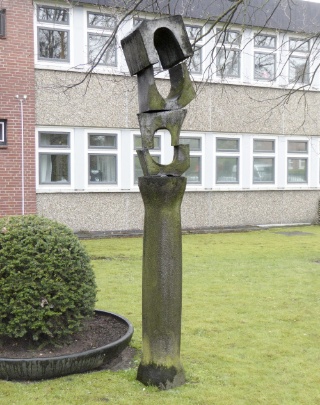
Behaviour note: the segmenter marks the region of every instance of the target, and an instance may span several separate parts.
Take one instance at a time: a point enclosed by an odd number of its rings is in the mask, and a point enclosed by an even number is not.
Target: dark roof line
[[[311,1],[295,0],[244,0],[244,4],[237,9],[231,18],[231,22],[245,26],[256,27],[264,27],[279,30],[314,34],[320,32],[320,4]],[[189,18],[214,21],[234,5],[234,1],[228,0],[143,0],[137,9],[140,11],[164,15],[169,14],[179,14],[185,17]],[[129,10],[133,5],[137,3],[137,0],[76,0],[73,4],[88,4],[103,7],[115,7]],[[232,16],[229,12],[224,19]]]

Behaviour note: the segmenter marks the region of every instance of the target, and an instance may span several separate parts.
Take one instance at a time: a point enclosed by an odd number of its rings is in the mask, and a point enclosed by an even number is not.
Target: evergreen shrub
[[[40,342],[46,341],[53,343],[73,334],[80,329],[84,319],[93,315],[96,298],[96,287],[94,275],[89,258],[78,239],[68,227],[46,218],[29,215],[25,216],[7,217],[0,219],[0,337],[23,338]]]

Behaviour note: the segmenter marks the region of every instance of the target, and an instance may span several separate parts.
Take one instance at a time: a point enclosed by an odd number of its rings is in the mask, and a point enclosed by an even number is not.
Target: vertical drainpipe
[[[27,99],[27,95],[23,95],[23,96],[16,95],[15,97],[20,103],[20,110],[21,130],[21,182],[22,192],[21,190],[22,196],[22,215],[25,215],[25,183],[24,178],[25,180],[24,163],[24,115],[23,104],[26,99]]]

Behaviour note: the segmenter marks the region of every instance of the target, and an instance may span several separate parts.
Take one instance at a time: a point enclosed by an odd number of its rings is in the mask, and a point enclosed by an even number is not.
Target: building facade
[[[0,215],[18,215],[36,212],[36,191],[35,168],[36,163],[35,148],[35,91],[33,33],[34,8],[31,1],[15,2],[4,0],[0,3],[0,75],[1,79],[0,90],[0,165],[1,169],[0,186]]]
[[[219,9],[212,10],[210,21],[196,9],[182,9],[191,43],[195,42],[195,54],[189,65],[198,96],[188,107],[188,112],[181,134],[181,142],[190,144],[191,166],[187,173],[188,183],[182,206],[182,228],[198,228],[268,224],[313,223],[318,221],[318,203],[320,195],[320,118],[320,73],[317,69],[319,60],[317,40],[313,38],[318,27],[312,23],[299,28],[293,15],[288,24],[286,9],[276,10],[273,20],[262,21],[258,13],[251,13],[259,20],[241,21],[241,12],[235,16],[235,23],[227,27],[223,21],[213,26],[211,21],[224,11]],[[109,7],[108,1],[87,1],[72,3],[62,1],[28,2],[33,14],[33,72],[35,79],[35,118],[30,149],[34,147],[32,158],[25,167],[30,169],[30,184],[35,181],[34,199],[37,213],[65,223],[77,231],[105,231],[142,229],[144,210],[136,181],[141,173],[135,150],[141,146],[137,116],[138,100],[135,77],[130,77],[120,46],[120,40],[143,18],[154,18],[155,14],[143,9],[127,16],[115,31],[124,11]],[[168,131],[157,131],[153,156],[159,163],[170,163],[173,152]],[[309,22],[320,12],[320,5],[299,1],[296,14],[303,12]],[[164,96],[169,90],[169,81],[166,72],[158,72],[157,87]],[[86,75],[93,63],[97,63],[92,75]],[[7,123],[7,135],[10,120],[3,115]],[[28,106],[30,89],[24,108]],[[13,97],[17,111],[19,104]]]

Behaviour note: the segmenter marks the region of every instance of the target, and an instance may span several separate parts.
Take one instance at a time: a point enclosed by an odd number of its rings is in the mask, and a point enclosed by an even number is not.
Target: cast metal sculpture
[[[180,358],[182,291],[182,263],[181,218],[180,208],[186,185],[186,178],[181,176],[190,166],[189,145],[179,145],[180,131],[187,111],[183,109],[196,95],[184,60],[192,56],[193,52],[181,15],[155,20],[145,20],[120,42],[124,52],[131,76],[137,74],[138,83],[139,112],[138,117],[143,147],[137,151],[144,176],[139,178],[139,186],[145,207],[142,288],[142,358],[138,370],[137,379],[147,385],[155,385],[162,389],[167,389],[181,385],[186,381]],[[171,135],[171,144],[174,148],[173,161],[166,166],[154,161],[148,150],[154,148],[154,133],[160,129],[167,129]],[[155,80],[153,66],[160,61],[163,69],[169,69],[171,87],[168,97],[164,98],[158,91]]]

